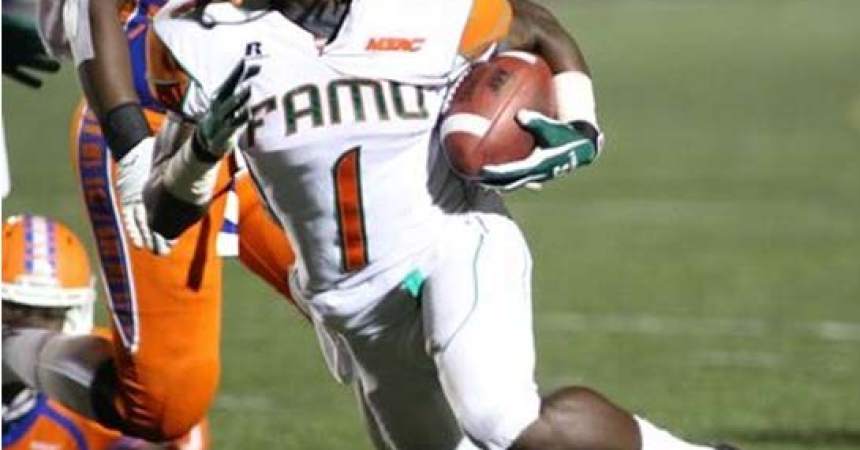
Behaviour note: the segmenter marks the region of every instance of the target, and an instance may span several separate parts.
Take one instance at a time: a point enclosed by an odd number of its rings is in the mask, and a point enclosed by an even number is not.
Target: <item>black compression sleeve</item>
[[[118,161],[143,139],[152,135],[151,130],[141,107],[138,103],[125,103],[114,108],[105,114],[101,124],[104,135],[114,160]]]
[[[204,216],[207,210],[206,206],[194,205],[178,198],[166,189],[162,183],[148,185],[144,192],[144,203],[148,213],[148,224],[151,229],[167,239],[175,239]]]

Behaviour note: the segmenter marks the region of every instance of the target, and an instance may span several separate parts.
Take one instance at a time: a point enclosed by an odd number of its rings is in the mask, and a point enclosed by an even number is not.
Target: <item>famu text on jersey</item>
[[[430,117],[424,101],[424,87],[407,85],[391,81],[383,81],[364,78],[342,78],[332,80],[324,84],[309,83],[298,86],[288,91],[279,98],[271,96],[251,107],[253,118],[248,127],[249,142],[253,143],[254,130],[263,126],[263,117],[281,107],[285,125],[285,135],[289,136],[303,130],[339,125],[349,120],[354,123],[381,122],[392,120],[424,120]]]

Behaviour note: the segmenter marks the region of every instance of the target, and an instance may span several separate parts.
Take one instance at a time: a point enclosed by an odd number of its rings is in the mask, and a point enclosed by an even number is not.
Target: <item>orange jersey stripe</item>
[[[359,157],[361,149],[355,148],[342,155],[335,165],[334,172],[339,224],[340,228],[344,270],[349,273],[359,270],[367,264],[367,248],[361,198]]]

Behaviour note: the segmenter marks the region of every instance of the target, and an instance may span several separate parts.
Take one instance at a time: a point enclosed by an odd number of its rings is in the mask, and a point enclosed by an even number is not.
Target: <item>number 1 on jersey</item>
[[[338,227],[341,244],[342,265],[345,272],[354,272],[366,266],[368,261],[368,254],[362,200],[360,176],[360,155],[361,147],[356,147],[349,150],[339,157],[333,168],[334,188]]]

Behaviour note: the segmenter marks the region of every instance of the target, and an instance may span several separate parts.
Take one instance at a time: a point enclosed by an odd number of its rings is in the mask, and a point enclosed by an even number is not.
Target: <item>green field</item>
[[[510,205],[529,238],[535,259],[535,298],[540,382],[545,391],[573,382],[595,386],[626,406],[686,436],[702,441],[729,440],[754,450],[860,449],[860,3],[855,0],[585,0],[551,2],[587,51],[596,81],[609,147],[597,165],[536,193],[526,192],[510,197]],[[350,391],[335,384],[325,370],[310,328],[273,292],[245,274],[239,264],[229,264],[227,275],[222,389],[211,415],[216,448],[368,449]],[[3,111],[13,177],[13,193],[3,204],[3,215],[25,211],[54,215],[84,234],[83,212],[68,160],[66,123],[79,93],[69,70],[36,93],[3,80]]]

